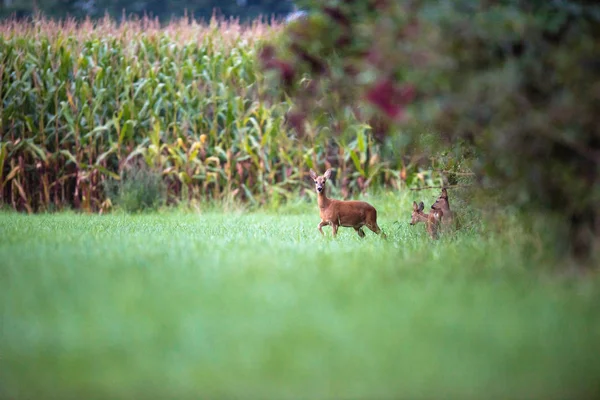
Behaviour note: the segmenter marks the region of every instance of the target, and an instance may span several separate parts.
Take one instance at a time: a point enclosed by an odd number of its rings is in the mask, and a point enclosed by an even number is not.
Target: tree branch
[[[435,186],[429,186],[413,188],[409,188],[409,190],[413,191],[417,191],[431,189],[438,189],[447,188],[445,189],[452,188],[466,187],[470,187],[473,185],[463,185],[459,184],[457,185]]]
[[[436,172],[449,175],[464,176],[475,176],[476,174],[472,172],[458,172],[443,170],[435,170]]]

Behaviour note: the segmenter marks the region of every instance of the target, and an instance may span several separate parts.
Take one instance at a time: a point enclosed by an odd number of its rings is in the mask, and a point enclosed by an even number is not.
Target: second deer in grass
[[[433,210],[441,211],[443,215],[441,221],[443,225],[450,226],[453,221],[453,213],[450,208],[448,197],[448,194],[446,188],[442,188],[441,194],[430,208]]]
[[[413,208],[412,217],[410,225],[415,225],[420,222],[424,222],[426,225],[427,231],[432,239],[438,239],[438,226],[440,221],[443,217],[443,212],[439,210],[434,209],[428,214],[424,214],[424,203],[420,202],[418,206],[416,202],[413,202]]]
[[[334,238],[337,233],[338,227],[353,227],[358,234],[362,238],[366,236],[362,228],[365,226],[377,234],[381,234],[384,239],[386,237],[377,224],[377,212],[375,208],[367,202],[361,201],[345,201],[330,199],[326,196],[326,182],[331,176],[331,169],[328,169],[322,176],[318,176],[311,168],[310,176],[314,181],[317,194],[321,220],[318,226],[319,233],[323,234],[322,226],[331,225]]]

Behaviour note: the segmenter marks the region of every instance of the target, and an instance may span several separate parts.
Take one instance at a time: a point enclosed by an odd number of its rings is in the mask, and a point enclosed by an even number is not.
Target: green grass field
[[[84,398],[321,399],[325,398],[566,399],[592,398],[600,393],[600,284],[596,278],[576,279],[541,270],[533,264],[544,258],[521,230],[492,234],[468,227],[433,244],[428,238],[423,225],[410,227],[409,200],[404,199],[403,213],[394,210],[392,203],[380,206],[380,223],[389,236],[387,242],[369,232],[363,241],[350,229],[341,229],[337,239],[318,235],[316,204],[293,213],[257,212],[160,213],[148,215],[119,215],[93,216],[70,214],[28,216],[9,213],[0,214],[0,398]]]

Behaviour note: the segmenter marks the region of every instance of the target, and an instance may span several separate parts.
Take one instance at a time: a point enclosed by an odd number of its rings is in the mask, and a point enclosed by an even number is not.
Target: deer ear
[[[418,207],[417,203],[413,201],[413,209],[414,211],[418,211]]]
[[[442,188],[442,197],[448,198],[446,197],[448,197],[447,190],[446,188]]]
[[[313,180],[317,178],[317,174],[311,169],[310,168],[309,174],[310,176]]]
[[[421,202],[420,201],[418,211],[423,211],[424,209],[424,204],[425,203]]]
[[[327,170],[323,176],[327,179],[330,179],[331,177],[332,171],[331,169],[327,169]]]

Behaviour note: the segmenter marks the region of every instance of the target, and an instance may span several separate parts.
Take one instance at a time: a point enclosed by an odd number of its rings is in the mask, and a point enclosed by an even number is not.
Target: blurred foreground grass
[[[592,398],[600,393],[600,312],[600,284],[596,278],[581,280],[557,277],[532,264],[536,258],[522,244],[528,240],[521,231],[481,235],[469,227],[434,244],[427,238],[423,226],[409,227],[409,208],[395,216],[387,202],[379,220],[390,237],[386,242],[369,232],[362,242],[351,229],[342,229],[337,240],[317,234],[317,210],[286,215],[271,213],[233,213],[84,216],[71,214],[26,216],[0,213],[0,398],[222,398],[267,399],[332,398],[520,398],[537,399]]]

